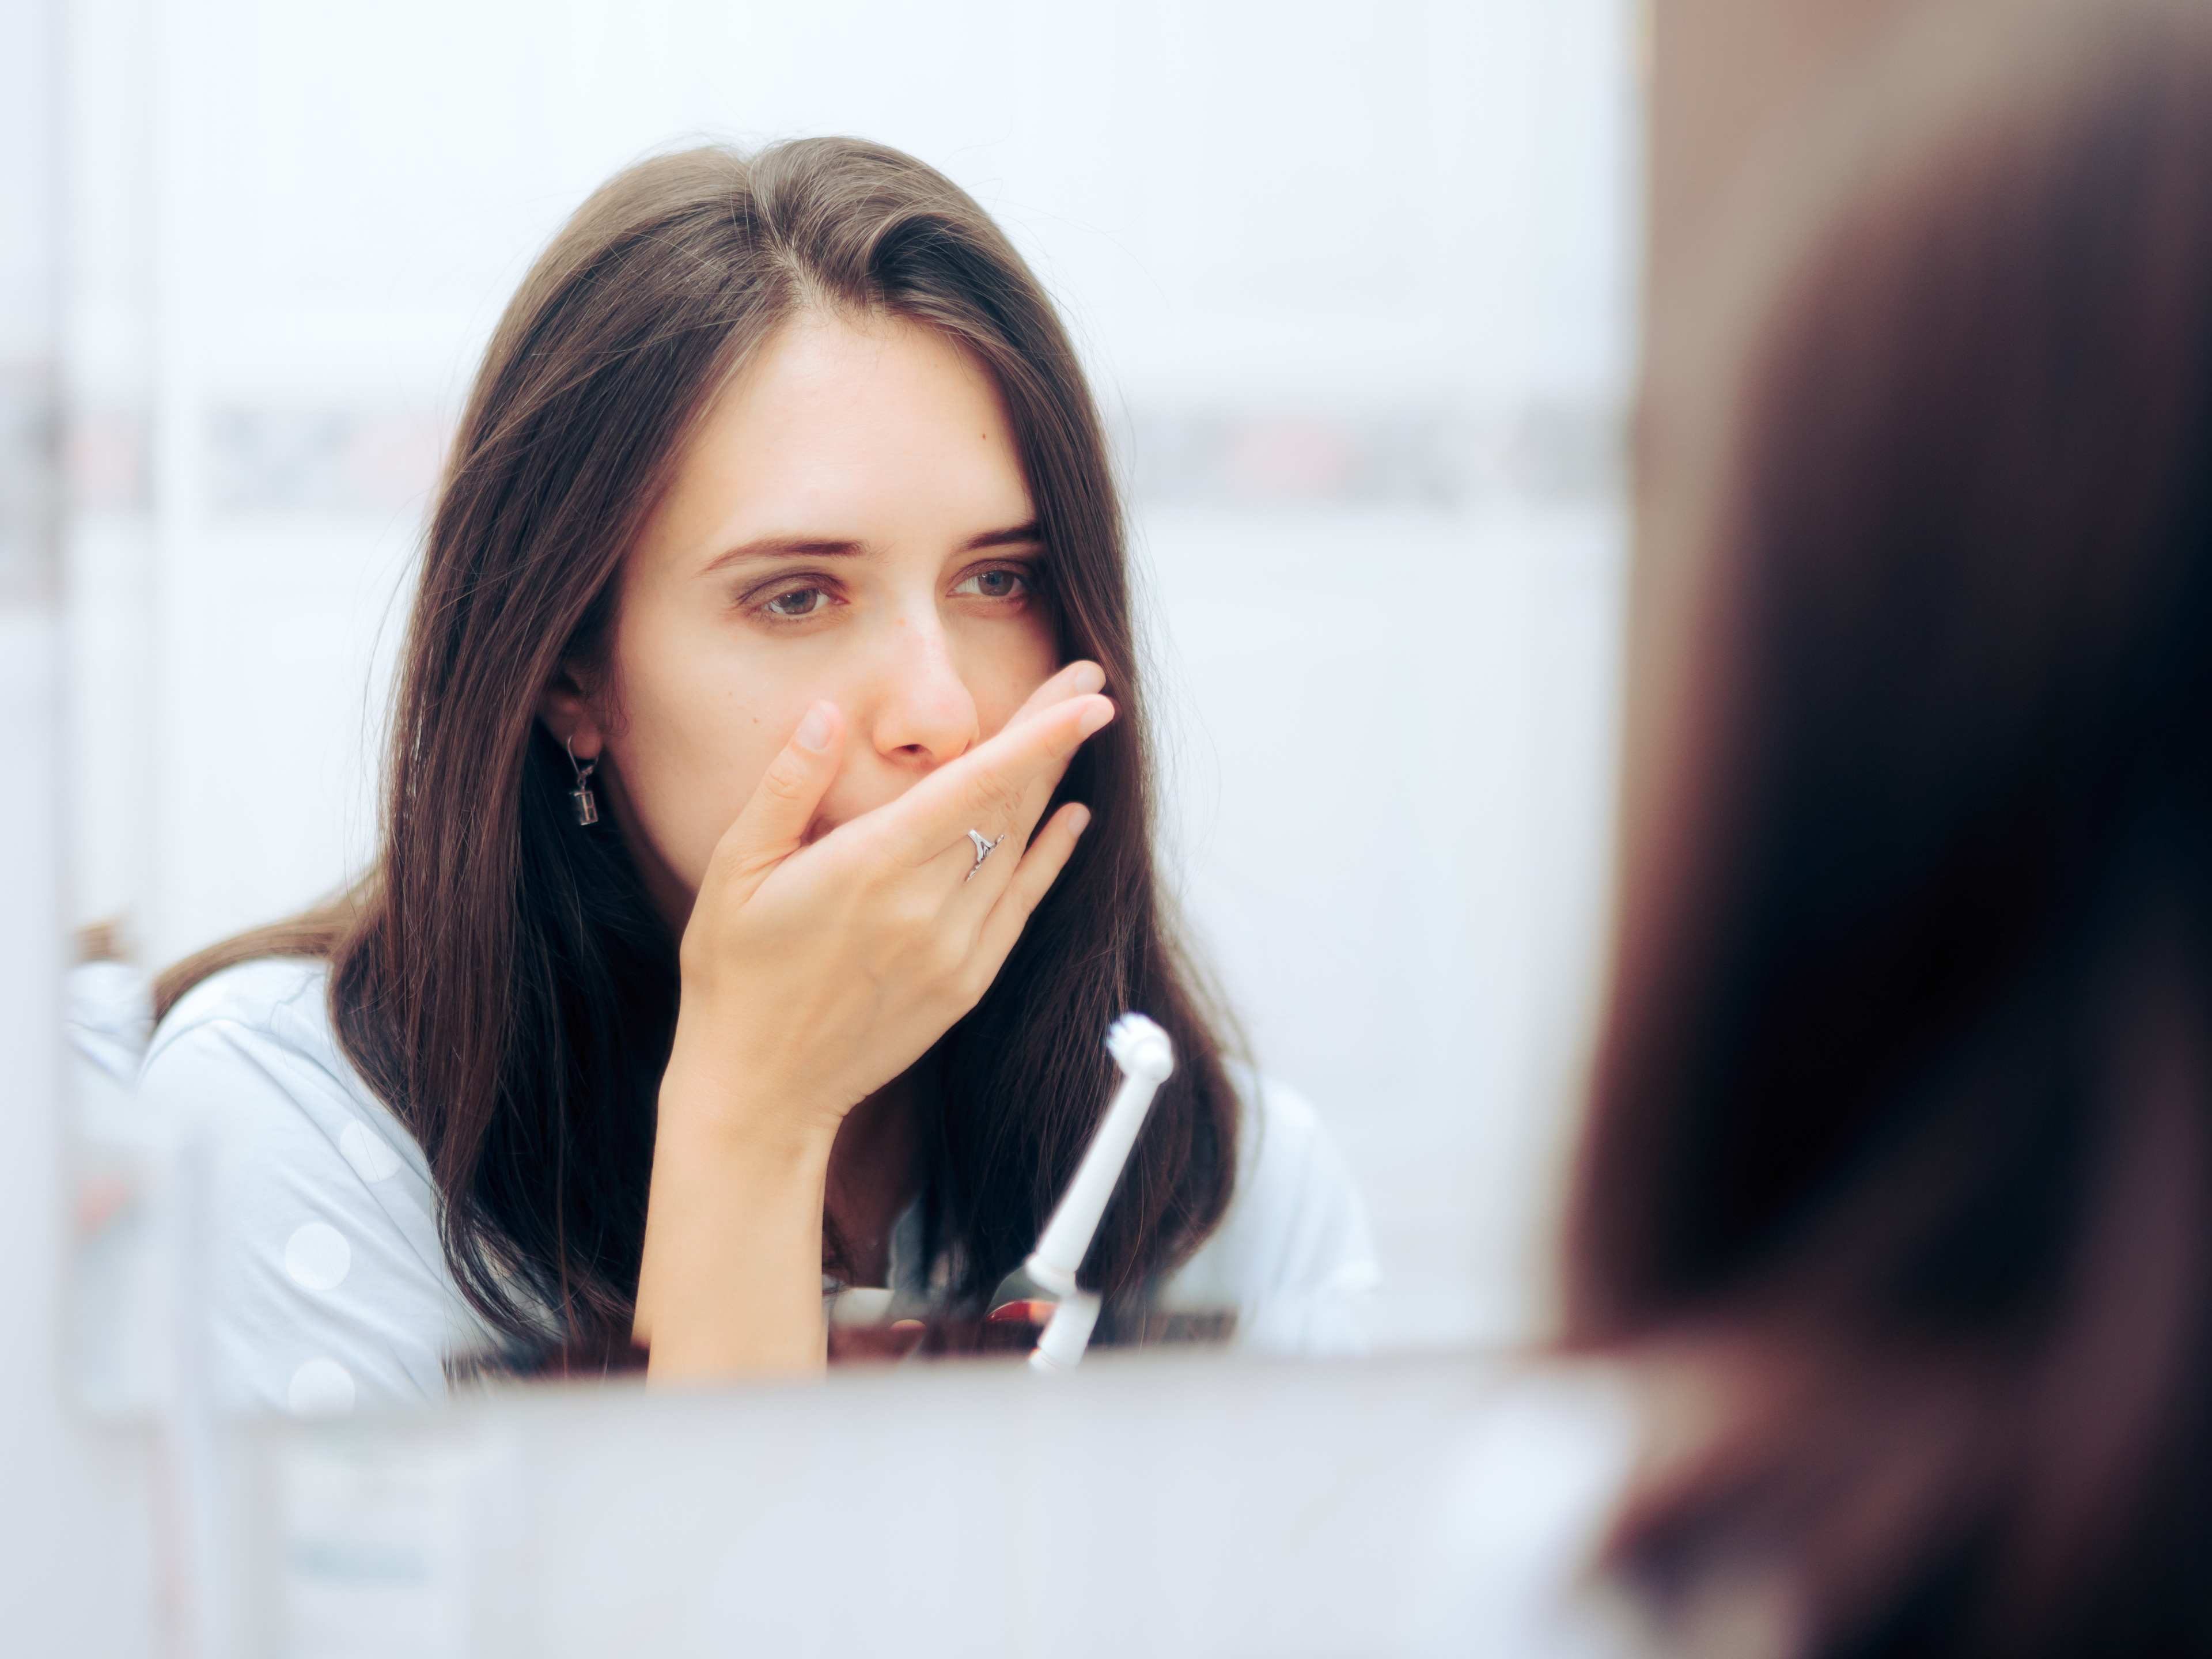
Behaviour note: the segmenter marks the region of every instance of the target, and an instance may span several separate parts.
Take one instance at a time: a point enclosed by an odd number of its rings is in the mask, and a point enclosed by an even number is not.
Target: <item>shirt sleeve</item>
[[[430,1184],[418,1149],[386,1115],[381,1122],[312,1058],[246,1024],[216,1018],[159,1036],[138,1080],[141,1107],[168,1121],[191,1193],[185,1206],[186,1328],[202,1333],[199,1357],[220,1409],[314,1413],[425,1402],[446,1393],[444,1357],[464,1336],[467,1324],[443,1262]]]

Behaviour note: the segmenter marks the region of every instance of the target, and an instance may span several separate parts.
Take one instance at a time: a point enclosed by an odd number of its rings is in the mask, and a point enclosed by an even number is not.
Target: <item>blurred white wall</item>
[[[75,919],[123,917],[141,955],[155,963],[332,888],[370,847],[376,735],[437,448],[492,321],[539,244],[588,189],[627,160],[679,138],[854,131],[904,147],[949,172],[1001,218],[1068,313],[1121,443],[1164,690],[1176,883],[1270,1069],[1318,1101],[1367,1188],[1391,1279],[1385,1336],[1421,1344],[1515,1334],[1540,1314],[1548,1203],[1594,983],[1607,842],[1622,528],[1618,435],[1631,368],[1638,130],[1629,0],[1377,0],[1376,3],[763,5],[746,0],[392,0],[374,8],[261,0],[76,0],[67,46],[70,446]]]

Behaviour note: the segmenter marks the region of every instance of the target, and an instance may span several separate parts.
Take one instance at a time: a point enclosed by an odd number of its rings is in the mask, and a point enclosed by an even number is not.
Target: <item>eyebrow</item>
[[[799,534],[771,534],[745,542],[720,553],[708,564],[703,574],[720,570],[734,564],[786,558],[825,557],[830,558],[866,557],[876,550],[865,541]],[[962,543],[955,551],[965,553],[1041,542],[1038,523],[1032,520],[1016,526],[981,532]]]

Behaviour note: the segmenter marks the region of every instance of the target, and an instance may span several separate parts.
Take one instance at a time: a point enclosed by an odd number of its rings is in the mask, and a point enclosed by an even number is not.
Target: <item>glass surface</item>
[[[943,167],[1003,224],[1067,317],[1109,422],[1126,491],[1160,755],[1161,868],[1264,1073],[1311,1101],[1363,1194],[1385,1275],[1370,1311],[1379,1351],[1511,1340],[1545,1317],[1547,1242],[1604,916],[1623,544],[1622,418],[1632,368],[1639,93],[1627,0],[1480,0],[1475,4],[906,8],[879,0],[830,9],[693,1],[298,7],[253,0],[82,0],[62,56],[70,280],[64,295],[69,919],[80,959],[114,964],[70,983],[82,1148],[76,1311],[85,1398],[126,1412],[158,1396],[196,1299],[192,1182],[129,1103],[130,1055],[146,1034],[145,976],[216,939],[300,909],[360,871],[373,849],[383,716],[441,449],[494,319],[539,246],[592,188],[624,161],[682,138],[856,131]],[[839,1358],[1027,1345],[1035,1320],[843,1329]],[[1233,1312],[1181,1310],[1177,1335],[1236,1334]]]

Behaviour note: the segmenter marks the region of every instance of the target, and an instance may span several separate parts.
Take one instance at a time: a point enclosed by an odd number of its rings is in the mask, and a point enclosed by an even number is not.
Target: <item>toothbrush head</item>
[[[1127,1076],[1146,1079],[1157,1085],[1172,1073],[1175,1062],[1173,1044],[1167,1033],[1157,1024],[1140,1013],[1124,1013],[1110,1027],[1107,1036],[1107,1048],[1117,1065]]]

